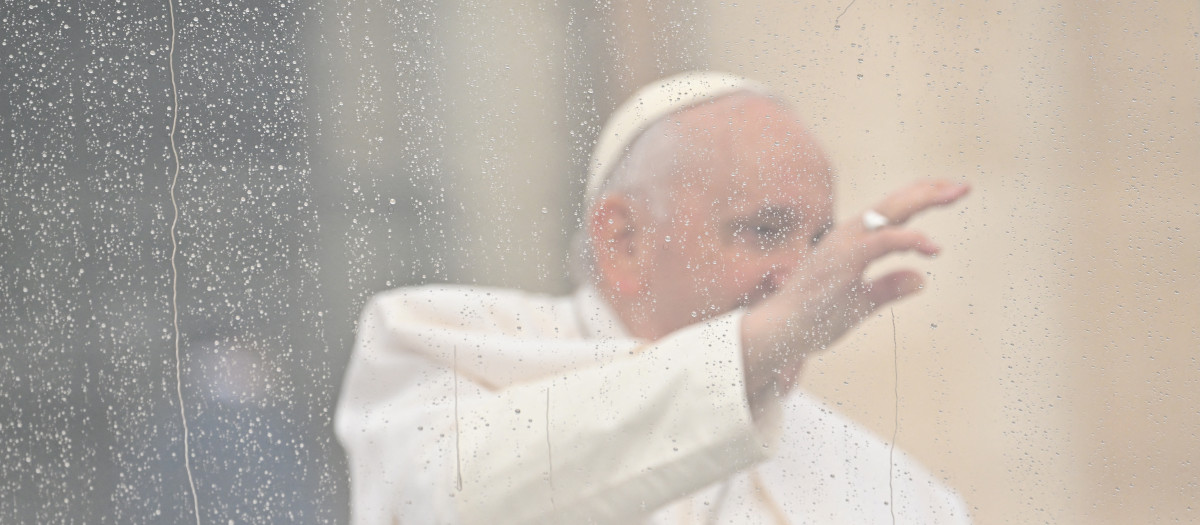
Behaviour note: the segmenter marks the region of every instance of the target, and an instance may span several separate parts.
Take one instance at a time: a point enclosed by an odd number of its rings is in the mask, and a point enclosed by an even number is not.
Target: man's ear
[[[639,236],[643,234],[632,202],[627,196],[619,194],[610,194],[603,197],[594,205],[590,216],[589,235],[595,257],[595,268],[602,287],[617,295],[628,296],[636,295],[642,291],[641,258],[638,248]]]

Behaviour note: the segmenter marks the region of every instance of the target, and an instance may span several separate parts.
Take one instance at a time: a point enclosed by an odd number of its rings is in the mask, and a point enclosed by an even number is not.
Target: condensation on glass
[[[870,2],[490,2],[180,2],[29,2],[0,9],[0,495],[0,522],[304,523],[347,520],[345,465],[330,425],[359,310],[370,295],[388,288],[430,282],[487,284],[559,293],[570,291],[569,239],[580,222],[584,172],[593,139],[614,105],[639,85],[665,74],[706,66],[752,76],[781,92],[811,126],[837,164],[839,213],[848,217],[902,182],[923,176],[956,177],[976,186],[972,200],[943,218],[922,223],[948,250],[928,267],[929,293],[896,306],[899,369],[893,369],[892,325],[877,318],[815,360],[804,376],[806,388],[885,437],[899,424],[899,443],[962,493],[978,523],[1194,521],[1200,367],[1195,360],[1200,241],[1200,56],[1200,8],[1193,2],[1096,6],[1088,2],[899,5]],[[898,371],[899,413],[893,413],[892,374]]]

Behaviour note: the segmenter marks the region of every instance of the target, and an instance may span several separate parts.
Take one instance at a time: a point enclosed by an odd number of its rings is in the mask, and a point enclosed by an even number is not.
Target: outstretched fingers
[[[939,253],[940,247],[921,232],[899,227],[917,214],[932,207],[951,204],[966,195],[971,190],[968,185],[945,180],[930,180],[915,183],[892,193],[861,215],[849,220],[827,237],[829,248],[851,258],[849,268],[861,272],[875,260],[895,252],[914,251],[930,257]]]
[[[914,251],[930,257],[938,254],[941,248],[921,232],[909,229],[891,227],[871,232],[853,233],[851,228],[842,228],[843,234],[832,235],[823,242],[824,253],[830,254],[828,262],[834,268],[840,269],[839,273],[844,273],[847,279],[859,276],[876,260],[892,253]]]
[[[966,195],[970,190],[970,186],[965,184],[946,180],[928,180],[914,183],[890,194],[877,204],[873,209],[888,219],[890,224],[896,225],[904,223],[917,214],[932,207],[951,204]]]
[[[937,255],[941,248],[924,234],[918,231],[909,229],[890,228],[868,233],[863,242],[865,264],[892,253],[907,251],[916,251],[927,256]]]

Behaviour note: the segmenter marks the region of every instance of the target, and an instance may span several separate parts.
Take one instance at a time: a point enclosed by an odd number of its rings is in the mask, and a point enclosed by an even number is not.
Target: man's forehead
[[[690,153],[691,158],[723,157],[745,164],[758,164],[758,169],[769,169],[772,163],[802,158],[816,164],[825,164],[824,154],[812,135],[790,108],[773,99],[760,95],[746,93],[729,95],[697,107],[689,108],[667,117],[648,130],[648,134],[663,134]]]
[[[832,169],[819,145],[790,109],[770,98],[752,95],[731,95],[707,104],[679,112],[648,132],[664,134],[675,147],[674,164],[682,176],[678,180],[685,185],[726,185],[726,191],[740,193],[761,189],[761,185],[830,185]]]

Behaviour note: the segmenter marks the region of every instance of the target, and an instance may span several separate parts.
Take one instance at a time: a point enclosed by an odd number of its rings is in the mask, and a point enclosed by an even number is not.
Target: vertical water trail
[[[172,248],[170,257],[171,273],[171,301],[175,359],[176,390],[182,424],[184,449],[183,458],[193,504],[194,517],[197,525],[201,524],[197,492],[190,464],[190,452],[188,423],[182,390],[180,336],[178,314],[178,273],[176,261],[178,246],[176,231],[179,215],[179,210],[175,192],[180,170],[180,163],[178,150],[175,140],[179,110],[178,93],[174,65],[174,58],[176,35],[174,0],[168,0],[170,27],[170,45],[168,55],[168,66],[173,100],[172,119],[169,137],[174,165],[169,192],[173,215],[170,230],[170,235]]]
[[[842,11],[835,19],[835,24],[834,29],[840,29],[840,19],[850,8],[857,0],[851,0],[845,7]]]
[[[898,371],[898,347],[894,309],[890,309],[892,322],[894,347],[893,352],[894,364],[894,428],[889,450],[889,508],[891,512],[891,516],[892,524],[895,525],[896,521],[894,498],[894,476],[893,472],[894,468],[894,455],[896,439],[898,435],[898,421],[899,405],[898,384],[899,380]]]
[[[553,464],[550,434],[550,388],[547,386],[546,393],[545,418],[545,431],[547,448],[548,466],[549,464],[548,477],[550,492],[550,501],[552,505],[552,509],[557,510],[556,503],[554,497],[555,489],[553,475]]]
[[[459,430],[458,397],[458,383],[457,360],[457,346],[453,346],[453,385],[454,407],[454,417],[455,421],[454,425],[455,441],[456,465],[456,486],[458,491],[461,492],[463,487],[461,469],[460,435]]]

